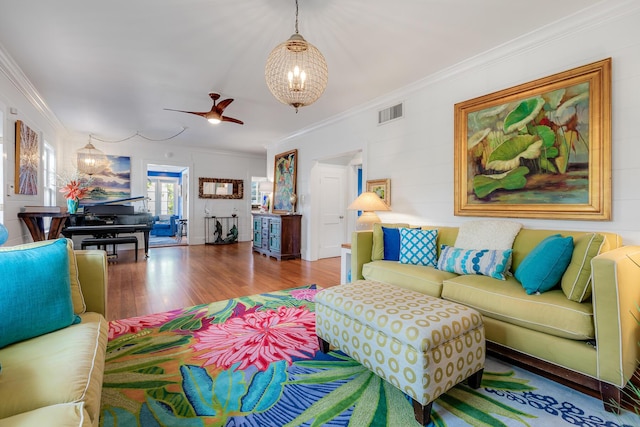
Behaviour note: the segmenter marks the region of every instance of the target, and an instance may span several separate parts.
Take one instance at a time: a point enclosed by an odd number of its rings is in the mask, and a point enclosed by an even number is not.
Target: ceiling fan
[[[170,109],[165,108],[165,110],[174,111],[192,114],[200,116],[206,118],[209,122],[213,124],[217,124],[221,122],[229,122],[236,123],[242,125],[244,124],[243,121],[233,118],[227,116],[223,116],[223,112],[234,99],[226,99],[221,101],[216,105],[217,100],[220,98],[220,94],[216,93],[209,93],[210,98],[213,100],[213,105],[210,111],[204,112],[197,112],[180,110]]]

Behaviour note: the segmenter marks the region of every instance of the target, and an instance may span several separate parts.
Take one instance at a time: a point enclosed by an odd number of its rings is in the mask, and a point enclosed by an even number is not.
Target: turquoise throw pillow
[[[563,238],[559,233],[548,237],[541,241],[523,260],[515,271],[515,278],[521,283],[528,295],[545,292],[556,286],[560,281],[571,260],[574,247],[573,238],[570,236]]]
[[[437,230],[428,230],[404,228],[400,228],[400,246],[399,263],[428,266],[435,266],[437,259],[437,249],[436,244],[437,234]]]
[[[80,320],[74,315],[71,294],[67,243],[64,238],[52,244],[44,246],[4,251],[0,252],[0,295],[0,314],[0,348],[16,342],[42,335],[68,326]]]
[[[453,247],[446,245],[441,245],[441,253],[436,267],[440,270],[466,275],[484,275],[505,281],[505,275],[510,264],[512,249],[496,250],[472,250]]]
[[[399,261],[400,243],[400,236],[398,228],[389,228],[382,226],[383,238],[384,253],[383,260]]]

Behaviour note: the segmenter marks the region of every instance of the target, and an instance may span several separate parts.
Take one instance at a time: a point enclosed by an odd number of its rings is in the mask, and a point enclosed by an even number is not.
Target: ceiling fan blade
[[[232,102],[235,100],[233,99],[225,99],[217,104],[214,108],[217,108],[220,113],[222,114],[222,113],[227,106]]]
[[[222,116],[222,121],[230,122],[235,123],[242,125],[244,124],[244,122],[240,120],[233,118],[225,116]]]
[[[163,110],[171,111],[180,112],[197,115],[202,117],[206,117],[206,115],[210,112],[197,112],[181,110],[171,109],[166,108]]]

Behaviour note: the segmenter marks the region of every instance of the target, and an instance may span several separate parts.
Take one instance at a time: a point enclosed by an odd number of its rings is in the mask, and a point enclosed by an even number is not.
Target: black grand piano
[[[84,212],[70,215],[66,227],[61,231],[64,236],[70,238],[74,235],[90,235],[96,238],[106,239],[116,237],[121,234],[132,234],[138,232],[142,232],[144,236],[144,244],[145,258],[148,258],[149,244],[149,233],[151,229],[151,216],[146,213],[135,213],[134,206],[125,203],[143,200],[145,197],[133,197],[88,205],[84,205]]]

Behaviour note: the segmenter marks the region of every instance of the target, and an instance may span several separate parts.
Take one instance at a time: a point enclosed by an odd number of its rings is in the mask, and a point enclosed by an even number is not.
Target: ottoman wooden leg
[[[470,376],[467,380],[468,386],[474,389],[476,389],[480,387],[483,373],[483,369],[480,369],[480,370]]]
[[[423,405],[418,402],[414,399],[412,399],[415,418],[421,426],[425,426],[429,424],[431,420],[430,416],[433,402],[428,403],[427,405]]]
[[[330,344],[326,341],[320,337],[318,337],[318,341],[321,353],[328,353],[330,349]]]

